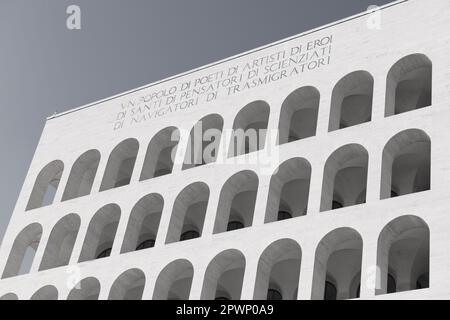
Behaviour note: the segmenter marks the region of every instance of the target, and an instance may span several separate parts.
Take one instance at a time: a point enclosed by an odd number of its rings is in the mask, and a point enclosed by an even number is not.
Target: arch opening
[[[131,269],[124,272],[115,280],[111,288],[109,295],[108,300],[141,300],[143,293],[145,285],[145,274],[141,270],[134,268],[136,269]]]
[[[121,251],[123,253],[150,248],[154,246],[158,232],[159,226],[164,205],[164,201],[161,195],[153,193],[141,198],[132,209],[123,241]]]
[[[62,201],[65,201],[84,196],[89,195],[91,192],[94,181],[98,168],[100,161],[100,152],[97,150],[89,150],[79,157],[75,162],[72,167],[66,187],[63,194]]]
[[[49,285],[48,285],[41,288],[33,294],[30,300],[58,300],[58,291],[55,286]]]
[[[432,102],[432,62],[425,54],[412,54],[401,59],[391,68],[387,76],[386,99],[386,107],[385,116],[390,116],[426,107],[431,106]]]
[[[6,278],[28,273],[30,270],[42,236],[42,229],[41,225],[37,223],[34,223],[24,228],[16,237],[13,244],[4,270],[1,278]]]
[[[426,133],[418,129],[410,129],[401,132],[391,138],[384,148],[383,153],[380,199],[384,199],[428,190],[430,189],[431,163],[431,143],[430,139]]]
[[[7,293],[0,297],[0,300],[19,300],[17,295],[14,293]]]
[[[321,211],[325,211],[365,203],[366,199],[367,174],[368,170],[368,153],[365,148],[357,144],[350,144],[342,147],[333,152],[327,160],[325,165],[322,189],[321,207]]]
[[[188,300],[189,298],[192,282],[194,271],[192,264],[187,260],[183,259],[179,259],[168,264],[160,273],[156,281],[153,297],[153,300]]]
[[[374,80],[370,73],[363,71],[356,71],[347,75],[340,80],[333,89],[330,114],[329,127],[329,131],[332,131],[360,124],[371,121],[373,93]]]
[[[45,270],[62,266],[67,265],[69,262],[80,226],[80,219],[78,215],[74,214],[69,214],[58,221],[53,228],[50,234],[39,269],[40,270]]]
[[[208,186],[202,182],[195,182],[184,188],[177,197],[175,201],[166,239],[166,243],[171,243],[179,241],[183,241],[196,238],[201,236],[203,228],[210,192]]]
[[[206,269],[202,290],[201,297],[202,300],[239,300],[241,296],[242,286],[245,267],[245,258],[240,251],[234,249],[230,249],[222,252],[215,256]]]
[[[284,101],[282,105],[279,123],[279,135],[278,142],[280,145],[286,143],[315,136],[317,125],[318,111],[320,100],[320,93],[315,87],[302,87],[291,93]]]
[[[223,127],[223,118],[217,114],[212,114],[203,118],[196,123],[192,129],[190,135],[183,165],[183,170],[215,162],[218,154]]]
[[[289,239],[282,239],[274,242],[266,248],[260,257],[257,270],[254,293],[254,300],[261,300],[265,299],[269,300],[297,300],[297,292],[299,280],[301,259],[301,249],[296,241]]]
[[[270,110],[269,105],[263,101],[255,101],[250,103],[240,110],[238,114],[236,115],[233,126],[233,132],[231,139],[228,153],[228,157],[233,157],[242,155],[264,149],[266,138],[267,128]]]
[[[252,171],[240,171],[227,180],[222,188],[219,199],[219,203],[213,233],[219,233],[239,229],[243,227],[248,227],[252,225],[256,199],[258,186],[258,176]]]
[[[158,132],[151,140],[148,146],[143,166],[140,177],[140,181],[142,181],[172,173],[174,161],[180,137],[180,134],[178,129],[174,127],[168,127]]]
[[[82,262],[105,257],[110,255],[113,245],[121,213],[120,207],[114,204],[109,204],[98,210],[91,220],[88,227],[79,259],[79,262]]]
[[[37,177],[30,196],[26,209],[27,211],[50,205],[53,203],[61,178],[64,168],[63,162],[59,160],[55,160],[44,167],[40,172]]]
[[[380,269],[377,281],[381,287],[375,291],[377,295],[425,288],[429,288],[429,277],[430,235],[429,229],[426,223],[420,218],[416,216],[409,215],[399,217],[388,223],[381,232],[378,241],[377,260],[377,264]]]
[[[268,200],[266,208],[265,223],[288,219],[294,217],[306,215],[307,211],[311,173],[311,167],[308,161],[302,158],[293,158],[282,163],[271,178]]]
[[[98,300],[100,292],[100,283],[97,279],[93,277],[89,277],[82,280],[71,290],[66,300]]]
[[[100,191],[110,190],[111,189],[124,186],[130,184],[139,148],[139,142],[135,139],[131,138],[123,141],[116,146],[110,154],[103,178],[100,189]]]
[[[323,299],[336,300],[358,298],[359,294],[358,288],[360,284],[361,278],[362,248],[362,239],[358,232],[350,228],[341,228],[333,230],[329,233],[321,240],[316,249],[313,278],[312,299],[318,300]]]

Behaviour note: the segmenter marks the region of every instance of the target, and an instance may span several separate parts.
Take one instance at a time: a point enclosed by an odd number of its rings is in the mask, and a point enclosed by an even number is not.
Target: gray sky
[[[2,153],[0,161],[0,239],[2,239],[47,117],[56,111],[60,112],[82,105],[176,74],[270,43],[366,10],[369,5],[383,5],[393,0],[94,0],[0,0],[0,149]],[[81,7],[81,30],[71,31],[66,28],[66,7],[74,3]]]

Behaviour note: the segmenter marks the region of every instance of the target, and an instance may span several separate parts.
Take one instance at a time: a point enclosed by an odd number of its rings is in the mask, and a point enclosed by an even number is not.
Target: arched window
[[[78,215],[74,214],[69,214],[58,221],[53,228],[48,240],[40,266],[38,270],[44,270],[61,266],[67,265],[69,262],[78,232],[80,225],[80,219]]]
[[[120,207],[114,204],[110,204],[103,207],[94,215],[89,224],[80,256],[79,262],[82,262],[108,256],[111,251],[116,233],[120,217]]]
[[[121,249],[121,253],[129,252],[149,248],[154,246],[159,227],[162,212],[164,204],[164,201],[161,195],[154,193],[142,197],[132,209],[128,222],[123,242]]]
[[[264,250],[259,260],[255,284],[254,295],[254,300],[261,300],[267,298],[267,300],[280,300],[284,299],[297,298],[297,289],[299,280],[301,257],[301,249],[296,241],[289,239],[282,239],[274,242]]]
[[[381,294],[425,288],[429,287],[429,277],[430,235],[429,229],[426,223],[420,217],[409,215],[405,215],[397,218],[390,222],[381,232],[378,240],[377,259],[377,264],[380,269],[378,282],[382,286],[376,290],[376,294]]]
[[[245,268],[245,258],[240,251],[234,249],[230,249],[222,252],[215,256],[206,269],[201,296],[201,300],[212,300],[216,299],[225,300],[239,300],[241,296],[242,285]]]
[[[222,117],[216,114],[211,114],[198,121],[192,129],[190,135],[183,166],[183,170],[209,163],[215,162],[218,154],[221,138],[223,127],[223,121]]]
[[[100,160],[100,152],[97,150],[89,150],[82,155],[77,159],[72,167],[69,177],[62,199],[64,201],[84,196],[90,194],[94,181],[97,171]]]
[[[429,58],[422,54],[412,54],[401,59],[392,67],[387,76],[386,99],[386,107],[385,116],[390,116],[426,107],[432,105],[432,63]]]
[[[131,269],[124,272],[115,280],[111,288],[109,295],[108,300],[141,300],[143,292],[145,285],[145,277],[144,273],[140,270],[135,268],[136,269]]]
[[[13,244],[4,270],[1,278],[6,278],[11,277],[29,272],[34,259],[35,254],[38,248],[42,234],[42,229],[41,225],[37,223],[33,223],[24,228],[17,236]]]
[[[360,282],[361,275],[362,251],[362,239],[358,232],[353,229],[344,227],[336,229],[328,233],[320,242],[316,248],[312,289],[312,299],[349,299],[357,297],[357,288]]]
[[[278,140],[279,145],[289,142],[310,137],[316,134],[318,111],[320,100],[320,93],[315,87],[302,87],[291,93],[284,101],[282,105],[279,123],[279,142]]]
[[[175,201],[167,235],[166,243],[171,243],[195,238],[201,236],[209,198],[209,188],[204,182],[195,182],[184,188],[177,197]]]
[[[266,134],[270,110],[269,105],[263,101],[256,101],[247,105],[236,115],[233,126],[233,132],[230,143],[228,154],[229,157],[237,156],[249,153],[263,149],[265,145]]]
[[[58,160],[55,160],[44,167],[40,172],[37,177],[33,188],[27,205],[26,210],[30,210],[38,208],[52,204],[64,169],[64,165],[62,161]]]
[[[391,138],[384,148],[382,162],[381,191],[381,199],[429,190],[430,188],[430,181],[431,167],[430,163],[431,153],[431,143],[430,139],[426,133],[418,129],[410,129],[401,132]]]
[[[176,151],[180,137],[179,130],[174,127],[168,127],[158,132],[158,133],[153,137],[148,146],[140,178],[141,181],[168,174],[172,172]]]
[[[307,160],[300,158],[294,158],[286,161],[278,167],[271,179],[267,206],[266,209],[265,223],[286,219],[292,217],[298,217],[306,214],[308,202],[311,171],[311,166]]]
[[[349,74],[342,78],[336,85],[333,90],[332,97],[329,124],[329,131],[332,131],[356,125],[367,122],[371,120],[373,94],[373,88],[374,84],[373,77],[367,71],[357,71]]]
[[[252,225],[254,211],[258,185],[258,177],[253,171],[240,171],[227,180],[222,188],[220,195],[218,208],[214,228],[214,233],[226,232],[229,222],[241,222],[245,228]]]
[[[367,172],[368,168],[368,154],[365,148],[357,144],[350,144],[342,147],[333,152],[327,160],[325,165],[322,189],[321,207],[321,211],[325,211],[358,204],[365,203],[366,199]]]
[[[34,293],[30,299],[31,300],[57,300],[58,298],[58,293],[57,289],[53,286],[52,285],[48,285],[43,287]]]
[[[82,280],[71,290],[66,300],[98,300],[99,295],[100,291],[100,282],[96,278],[90,277]]]
[[[183,259],[179,259],[168,264],[160,273],[156,281],[155,287],[153,295],[153,300],[188,300],[189,298],[192,282],[194,271],[192,264],[187,260]]]
[[[7,293],[0,297],[0,300],[18,300],[18,296],[16,294],[12,293]]]
[[[139,147],[139,142],[135,139],[127,139],[118,144],[111,153],[109,157],[108,162],[103,178],[100,189],[100,191],[103,191],[127,185],[130,183]]]

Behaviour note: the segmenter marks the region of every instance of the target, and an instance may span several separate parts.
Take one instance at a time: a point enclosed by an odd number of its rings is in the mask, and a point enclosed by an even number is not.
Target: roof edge
[[[303,37],[322,30],[371,14],[373,12],[367,10],[357,14],[326,24],[280,40],[231,56],[187,71],[158,80],[142,86],[119,93],[115,95],[92,102],[60,113],[56,113],[48,117],[47,120],[53,119],[75,112],[85,109],[110,100],[148,88],[200,71],[215,66],[222,64],[265,49],[299,38]],[[379,7],[379,10],[384,10],[410,1],[412,0],[398,0]]]

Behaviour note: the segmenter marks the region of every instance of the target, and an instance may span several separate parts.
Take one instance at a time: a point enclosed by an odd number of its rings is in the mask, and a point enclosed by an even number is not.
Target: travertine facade
[[[449,234],[450,147],[450,94],[450,39],[450,2],[446,0],[397,1],[374,12],[362,14],[136,90],[49,118],[46,125],[0,249],[0,297],[26,299],[134,299],[267,299],[355,298],[376,299],[450,299],[450,249]],[[202,127],[220,133],[213,142],[220,146],[212,158],[200,158],[202,165],[191,165],[187,155],[191,129],[201,120]],[[229,144],[236,129],[255,129],[260,134],[260,147],[246,146],[236,150]],[[32,258],[31,251],[36,250],[29,272],[21,265]],[[197,159],[207,144],[193,145]]]

